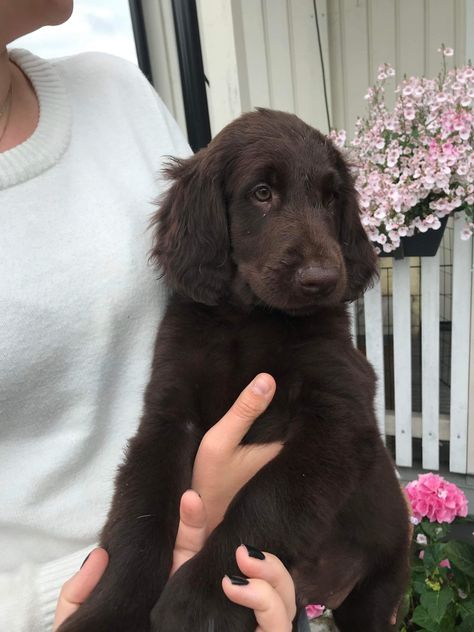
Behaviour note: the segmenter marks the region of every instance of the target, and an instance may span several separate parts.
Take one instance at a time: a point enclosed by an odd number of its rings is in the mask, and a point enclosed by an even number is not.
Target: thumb
[[[241,393],[229,410],[208,432],[213,435],[214,440],[218,441],[222,445],[234,449],[240,442],[258,416],[264,412],[273,398],[276,388],[275,381],[271,375],[264,373],[260,373],[254,379]]]
[[[109,558],[107,552],[101,548],[96,548],[90,554],[81,568],[74,576],[64,583],[59,596],[53,627],[53,632],[57,630],[62,623],[78,609],[81,604],[85,601],[97,584],[102,576],[107,566]]]
[[[180,519],[173,554],[173,561],[170,575],[173,575],[183,564],[194,556],[203,546],[206,540],[207,534],[207,517],[204,504],[198,493],[192,490],[188,490],[181,496],[180,509]]]

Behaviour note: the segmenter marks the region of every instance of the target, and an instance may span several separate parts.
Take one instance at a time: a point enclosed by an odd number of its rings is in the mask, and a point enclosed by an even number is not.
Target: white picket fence
[[[365,343],[367,357],[372,362],[378,377],[378,388],[376,398],[376,412],[381,434],[395,436],[396,463],[400,466],[413,467],[412,441],[414,437],[422,439],[422,468],[433,470],[439,470],[439,441],[449,441],[449,470],[458,473],[474,473],[474,444],[473,341],[470,334],[474,320],[472,281],[473,255],[472,241],[461,241],[459,234],[463,220],[459,217],[454,220],[452,275],[452,306],[450,415],[440,415],[439,398],[440,358],[440,256],[421,258],[421,366],[422,410],[421,415],[412,411],[412,360],[411,345],[412,337],[411,318],[410,259],[394,260],[392,273],[394,390],[394,411],[385,409],[384,376],[384,328],[381,283],[377,283],[364,297]]]

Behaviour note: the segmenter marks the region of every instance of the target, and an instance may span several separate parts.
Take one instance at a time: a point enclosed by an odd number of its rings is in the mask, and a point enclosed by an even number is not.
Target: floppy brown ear
[[[340,229],[340,241],[346,266],[348,280],[345,301],[353,301],[360,297],[364,292],[378,276],[378,260],[374,249],[360,221],[360,213],[356,197],[355,191],[351,190],[348,195],[344,216]]]
[[[232,273],[232,266],[229,254],[229,239],[225,205],[221,182],[218,176],[212,169],[204,149],[188,159],[182,160],[174,160],[165,170],[166,176],[174,182],[161,201],[159,209],[152,221],[155,230],[153,247],[151,256],[161,267],[167,285],[179,293],[189,297],[196,301],[210,305],[216,305],[229,287]]]

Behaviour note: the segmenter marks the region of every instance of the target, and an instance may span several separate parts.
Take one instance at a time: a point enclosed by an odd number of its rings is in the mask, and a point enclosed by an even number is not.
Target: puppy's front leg
[[[215,530],[200,553],[181,568],[169,582],[152,614],[153,632],[178,632],[191,629],[195,632],[254,632],[256,623],[252,612],[231,603],[222,592],[221,581],[224,574],[239,574],[235,559],[235,549],[243,542],[274,553],[291,569],[296,560],[305,559],[309,552],[312,556],[327,537],[335,517],[343,504],[356,487],[366,465],[360,455],[352,454],[350,433],[326,432],[322,428],[318,436],[303,432],[287,443],[279,455],[256,475],[239,493],[230,506],[223,521]],[[366,434],[367,454],[373,455],[378,439],[376,428],[358,429],[360,447],[362,435]],[[339,457],[341,450],[347,456],[343,463]]]
[[[138,433],[130,443],[126,460],[119,472],[112,507],[99,544],[109,552],[110,561],[104,575],[91,595],[75,614],[63,624],[59,632],[148,632],[150,625],[150,612],[168,579],[172,561],[172,555],[178,522],[180,497],[190,483],[194,458],[200,438],[184,412],[180,420],[178,414],[171,419],[149,414],[144,416]]]

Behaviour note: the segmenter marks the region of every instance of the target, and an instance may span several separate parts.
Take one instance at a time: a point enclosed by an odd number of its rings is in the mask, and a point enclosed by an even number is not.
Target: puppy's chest
[[[323,375],[324,357],[329,351],[324,340],[317,336],[306,335],[290,324],[268,320],[264,326],[259,322],[238,323],[234,325],[224,324],[216,326],[212,332],[203,333],[198,363],[197,398],[203,425],[212,425],[226,412],[246,385],[259,373],[264,372],[273,376],[277,384],[277,390],[272,402],[266,411],[253,426],[247,438],[251,442],[265,442],[285,439],[290,431],[298,409],[314,392],[325,388]]]

